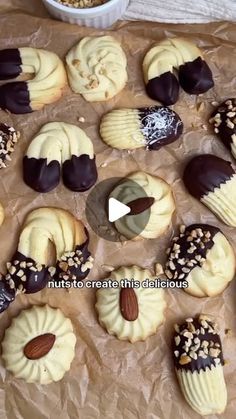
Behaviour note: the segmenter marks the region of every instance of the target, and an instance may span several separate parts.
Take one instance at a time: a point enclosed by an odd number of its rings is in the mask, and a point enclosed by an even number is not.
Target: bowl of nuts
[[[128,6],[129,0],[42,0],[45,6],[51,15],[57,19],[74,24],[77,24],[83,26],[88,26],[98,28],[106,28],[110,26],[115,22],[121,18]]]

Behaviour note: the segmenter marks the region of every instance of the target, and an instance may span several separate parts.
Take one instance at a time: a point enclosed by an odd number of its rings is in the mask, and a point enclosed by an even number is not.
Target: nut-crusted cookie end
[[[227,393],[223,373],[223,366],[224,362],[223,358],[221,342],[215,323],[205,315],[194,318],[189,318],[181,325],[175,325],[175,332],[173,342],[173,358],[177,376],[181,389],[186,400],[193,409],[202,415],[218,413],[222,413],[226,407],[227,399]]]

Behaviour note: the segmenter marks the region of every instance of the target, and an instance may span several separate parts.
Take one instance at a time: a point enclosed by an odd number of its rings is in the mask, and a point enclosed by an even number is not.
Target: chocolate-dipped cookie
[[[12,259],[7,265],[7,274],[2,280],[7,287],[15,293],[19,292],[24,293],[34,293],[39,291],[45,287],[50,279],[55,281],[66,280],[72,281],[85,279],[93,265],[93,260],[88,249],[88,234],[82,222],[78,220],[71,214],[63,209],[51,208],[46,207],[34,210],[30,213],[26,219],[20,236],[17,250]],[[56,262],[54,266],[48,266],[48,249],[50,241],[54,244],[56,252]],[[8,294],[5,299],[5,288],[0,294],[2,312],[8,301]]]
[[[41,49],[25,47],[20,48],[0,50],[0,80],[12,79],[22,75],[27,76],[29,80],[25,81],[17,81],[10,83],[4,84],[0,86],[0,108],[4,109],[16,114],[22,114],[31,112],[42,108],[47,104],[53,103],[61,97],[63,88],[67,83],[67,78],[63,63],[55,53]]]
[[[235,227],[236,225],[236,210],[235,206],[236,198],[236,175],[231,163],[211,154],[195,156],[187,165],[184,171],[183,178],[184,183],[190,194],[207,206],[211,211],[227,225]]]
[[[183,130],[183,124],[178,114],[167,107],[161,106],[150,107],[135,109],[122,109],[114,110],[105,115],[102,119],[100,127],[100,133],[103,140],[105,142],[111,147],[119,149],[134,149],[142,147],[152,150],[157,150],[163,146],[173,142],[179,138]]]
[[[231,151],[232,155],[236,158],[236,98],[231,98],[222,103],[213,113],[211,117],[209,122],[214,126],[214,131],[219,137],[225,146]]]
[[[189,286],[183,290],[193,296],[200,297],[215,296],[221,293],[227,286],[234,277],[236,268],[234,250],[224,235],[219,228],[205,224],[195,224],[185,227],[183,224],[180,228],[180,235],[174,238],[170,247],[167,251],[168,257],[165,272],[167,276],[170,280],[187,280]]]
[[[205,61],[200,50],[196,45],[184,38],[168,38],[154,45],[147,53],[144,59],[143,66],[144,77],[147,94],[153,99],[159,101],[165,105],[172,105],[178,100],[179,94],[179,83],[185,91],[190,94],[202,94],[212,88],[214,84],[211,71],[208,65]],[[175,70],[179,71],[179,81],[174,73]]]
[[[4,123],[0,123],[0,169],[6,167],[9,161],[11,161],[11,155],[14,150],[15,146],[15,145],[18,141],[20,137],[20,133],[15,130],[16,129]]]
[[[75,354],[75,349],[76,339],[70,319],[66,318],[61,310],[46,306],[36,306],[22,311],[17,317],[13,319],[11,325],[6,329],[4,338],[2,344],[2,356],[6,369],[11,372],[13,376],[24,380],[28,383],[32,383],[47,384],[61,380],[70,367]]]
[[[78,192],[82,192],[87,190],[93,186],[97,179],[97,170],[95,160],[93,145],[91,141],[84,131],[78,127],[74,125],[62,122],[52,122],[43,126],[39,132],[30,144],[23,160],[23,177],[26,184],[36,191],[41,192],[48,192],[55,188],[59,183],[60,179],[61,165],[62,169],[63,182],[68,189]]]
[[[173,356],[176,373],[181,390],[187,402],[195,411],[201,415],[219,414],[224,412],[227,402],[227,391],[223,371],[223,367],[224,363],[222,349],[221,340],[214,322],[204,315],[200,315],[199,317],[186,319],[186,321],[180,325],[175,324],[175,332],[173,340]]]

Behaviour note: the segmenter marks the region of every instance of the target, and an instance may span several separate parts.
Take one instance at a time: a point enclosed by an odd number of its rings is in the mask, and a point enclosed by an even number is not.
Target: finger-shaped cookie
[[[23,176],[25,183],[33,189],[39,192],[48,192],[56,187],[60,180],[61,165],[62,169],[63,179],[65,186],[74,191],[81,192],[88,190],[97,181],[97,170],[95,160],[93,145],[91,141],[84,131],[78,127],[74,125],[62,122],[52,122],[43,126],[39,132],[30,144],[23,161]]]
[[[6,167],[9,161],[11,161],[11,155],[14,150],[15,145],[18,141],[20,137],[20,133],[15,130],[16,129],[4,123],[0,123],[0,169]]]
[[[190,194],[201,201],[205,205],[226,224],[230,226],[236,227],[236,209],[235,205],[236,199],[236,175],[231,163],[211,154],[196,156],[188,163],[184,171],[183,180]]]
[[[25,81],[17,81],[0,86],[0,107],[16,114],[22,114],[31,112],[42,108],[47,104],[53,103],[61,97],[63,88],[67,82],[66,72],[63,64],[59,57],[54,53],[46,50],[26,47],[21,48],[0,50],[0,80],[4,80],[14,78],[23,75],[29,80]]]
[[[4,280],[9,284],[10,288],[16,291],[31,293],[37,292],[45,287],[49,279],[63,280],[79,280],[85,278],[88,274],[92,266],[93,259],[88,250],[88,234],[82,222],[78,220],[71,214],[67,211],[60,209],[46,207],[34,210],[28,215],[23,226],[20,236],[17,250],[10,263],[7,263],[7,274]],[[50,241],[54,244],[56,252],[56,262],[55,266],[48,267],[48,258]]]
[[[79,93],[89,102],[105,101],[110,99],[119,93],[124,87],[127,81],[127,72],[126,70],[127,62],[125,54],[119,42],[111,36],[101,36],[99,37],[85,37],[69,51],[66,58],[67,66],[67,70],[70,86],[75,93]]]
[[[233,99],[228,99],[219,106],[213,113],[209,122],[214,125],[214,131],[219,137],[225,146],[231,151],[232,155],[236,158],[236,98],[231,98]]]
[[[179,94],[179,83],[186,92],[190,94],[201,94],[212,88],[214,84],[211,71],[204,59],[200,50],[195,44],[183,38],[168,38],[154,45],[147,53],[144,59],[143,66],[144,77],[147,93],[151,98],[159,101],[165,105],[169,105],[173,104],[178,100]],[[179,71],[179,82],[174,73],[175,69]]]
[[[29,309],[23,310],[17,317],[13,319],[11,325],[6,329],[4,338],[2,344],[2,356],[6,369],[12,373],[15,377],[23,379],[28,383],[32,383],[47,384],[61,380],[70,367],[75,354],[75,349],[76,339],[70,319],[66,318],[61,310],[46,306],[34,306]]]
[[[163,146],[173,142],[179,138],[183,130],[183,124],[178,114],[166,107],[157,106],[147,108],[131,109],[122,109],[114,110],[105,115],[102,119],[100,127],[100,133],[103,140],[105,142],[111,147],[119,149],[134,149],[142,147],[152,150],[157,150]]]
[[[175,368],[180,387],[187,402],[195,411],[201,415],[210,415],[223,413],[226,407],[227,401],[227,391],[223,371],[224,364],[221,341],[215,324],[206,315],[202,315],[193,319],[189,317],[182,325],[175,325],[175,333],[173,341],[173,355]]]
[[[124,181],[117,185],[110,194],[109,198],[114,198],[131,208],[131,212],[119,219],[114,223],[118,232],[128,239],[138,239],[142,238],[149,239],[157,238],[165,232],[171,223],[172,216],[175,210],[175,203],[172,191],[170,185],[161,178],[142,172],[136,172],[131,175],[127,176]],[[143,226],[143,218],[146,210],[149,210],[149,218]]]
[[[173,280],[187,280],[189,286],[183,290],[194,296],[199,297],[215,296],[221,293],[227,286],[234,277],[236,268],[234,250],[224,235],[219,228],[205,224],[194,224],[187,227],[181,225],[179,236],[174,238],[170,247],[167,252],[168,254],[168,259],[166,263],[166,274],[169,279]]]
[[[143,287],[142,283],[147,280],[151,281],[155,279],[147,269],[142,269],[136,265],[129,267],[122,267],[110,273],[109,280],[118,282],[118,287],[110,288],[102,288],[97,290],[96,297],[97,297],[96,308],[98,315],[99,323],[106,329],[109,334],[114,335],[121,340],[128,340],[133,343],[140,340],[144,340],[149,336],[156,333],[157,328],[164,322],[164,312],[166,307],[165,296],[165,291],[160,288],[153,288]],[[137,281],[140,286],[136,288],[125,287],[125,281]]]

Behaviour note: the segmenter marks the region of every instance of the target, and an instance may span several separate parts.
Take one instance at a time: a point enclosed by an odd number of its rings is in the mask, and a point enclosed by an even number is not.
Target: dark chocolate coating
[[[78,157],[73,154],[71,159],[64,162],[62,167],[63,177],[63,181],[66,187],[71,190],[77,192],[82,192],[87,190],[92,187],[95,183],[97,179],[97,170],[95,161],[95,157],[91,160],[88,155],[84,154]]]
[[[177,79],[174,74],[169,71],[164,73],[159,76],[149,80],[146,86],[146,91],[149,97],[162,103],[167,106],[171,105],[177,102],[179,95],[179,83]]]
[[[235,173],[231,165],[231,163],[216,156],[209,154],[204,155],[196,156],[188,163],[184,171],[183,178],[184,183],[190,194],[199,200],[205,195],[217,188],[223,183],[225,183],[232,178]]]
[[[54,280],[59,280],[65,276],[69,276],[69,280],[71,280],[72,276],[76,276],[76,281],[82,280],[87,277],[90,271],[90,269],[88,269],[84,272],[81,271],[81,267],[87,260],[91,254],[88,249],[89,239],[89,237],[86,242],[81,245],[76,246],[76,247],[73,251],[73,252],[80,251],[81,253],[80,257],[79,258],[81,262],[77,267],[73,266],[68,266],[67,270],[66,271],[61,269],[59,265],[60,265],[61,261],[57,261],[56,266],[56,272],[54,275]],[[70,257],[67,258],[70,259]],[[88,237],[88,232],[87,235]]]
[[[183,369],[187,371],[191,371],[191,372],[203,370],[205,371],[207,367],[211,368],[216,365],[213,357],[209,353],[205,359],[199,356],[195,359],[190,359],[192,361],[182,366],[179,362],[181,356],[185,351],[183,348],[184,344],[187,342],[188,338],[179,333],[176,332],[174,336],[172,349],[174,354],[174,351],[179,351],[179,357],[173,356],[175,367],[177,369]],[[208,343],[213,342],[215,348],[215,344],[220,345],[216,347],[218,347],[221,351],[218,357],[220,360],[220,364],[223,366],[224,362],[220,337],[218,333],[213,334],[211,330],[208,330],[208,328],[204,328],[205,333],[203,335],[201,332],[197,335],[198,334],[193,333],[194,338],[199,338],[200,342],[207,341]],[[202,326],[198,318],[194,318],[192,324],[196,330],[201,330]],[[190,330],[189,329],[189,322],[185,322],[179,326],[180,332],[186,329]],[[176,346],[175,339],[178,335],[180,338],[180,344]],[[211,322],[207,322],[215,332],[215,329]]]
[[[21,67],[22,63],[22,62],[19,49],[3,49],[5,50],[0,50],[0,80],[5,80],[14,78],[20,75],[22,71]]]
[[[157,150],[166,145],[171,143],[175,141],[179,138],[183,131],[183,123],[178,114],[172,110],[166,107],[162,106],[152,106],[154,107],[138,108],[141,125],[141,130],[145,138],[148,149],[153,150]]]
[[[207,63],[199,57],[191,62],[187,62],[179,67],[179,82],[181,86],[186,92],[190,94],[194,94],[198,95],[199,94],[204,93],[213,87],[214,83],[212,73]]]
[[[10,303],[14,301],[15,297],[15,290],[11,289],[7,283],[6,284],[5,280],[0,280],[0,313],[6,310],[10,304]]]
[[[7,110],[15,114],[22,114],[29,113],[33,111],[30,105],[30,99],[27,82],[14,82],[12,83],[8,83],[0,86],[0,106],[3,110]]]
[[[47,159],[39,158],[41,159],[32,158],[28,158],[26,155],[23,160],[23,178],[25,183],[30,187],[36,191],[43,193],[48,192],[55,188],[59,184],[60,180],[60,164],[57,160],[52,161],[47,165]]]
[[[187,278],[192,269],[193,269],[197,266],[201,267],[201,262],[195,258],[196,256],[200,256],[205,259],[209,250],[213,247],[214,243],[213,239],[215,235],[219,232],[221,232],[220,229],[214,226],[206,224],[192,224],[186,228],[184,233],[180,234],[177,240],[173,241],[171,245],[168,259],[166,263],[166,269],[170,271],[174,275],[177,271],[178,275],[184,275],[181,280],[187,279]],[[187,240],[190,235],[191,237],[191,232],[195,231],[199,228],[203,234],[202,238],[198,235],[190,241]],[[176,245],[180,246],[178,254],[174,258],[169,256],[175,254]],[[188,251],[191,247],[191,242],[195,246],[195,250],[190,253]],[[176,269],[172,269],[169,265],[170,259],[173,263]],[[193,260],[196,260],[193,266],[186,265]],[[183,267],[188,267],[189,273],[183,272]],[[206,233],[210,232],[210,237],[206,239]],[[185,258],[185,264],[178,263]]]
[[[235,120],[236,116],[232,117],[228,117],[227,114],[228,113],[233,111],[227,107],[229,106],[225,103],[230,100],[232,101],[232,106],[236,108],[236,100],[235,98],[232,98],[228,99],[217,107],[217,109],[212,113],[211,118],[214,118],[217,113],[219,113],[221,118],[221,122],[219,126],[217,126],[217,127],[219,131],[218,135],[225,146],[231,151],[231,146],[232,140],[231,136],[236,133],[236,125],[233,121]],[[227,119],[228,119],[233,122],[234,127],[230,128],[227,124]]]
[[[15,284],[15,287],[18,288],[21,283],[26,293],[35,293],[41,290],[46,286],[48,281],[50,278],[47,268],[42,264],[42,270],[33,271],[29,267],[19,268],[23,270],[26,277],[26,281],[22,281],[20,277],[15,274],[11,275],[11,277]],[[33,267],[37,268],[37,263],[32,259],[27,257],[20,253],[21,252],[16,251],[16,252],[12,259],[12,263],[14,266],[14,261],[24,262],[29,263],[33,263]],[[19,265],[16,265],[17,270]]]

